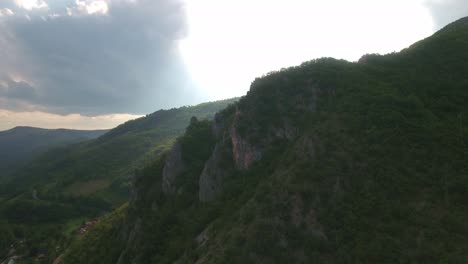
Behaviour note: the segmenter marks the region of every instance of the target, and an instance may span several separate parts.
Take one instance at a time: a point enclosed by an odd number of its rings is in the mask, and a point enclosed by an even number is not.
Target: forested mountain
[[[120,206],[129,199],[129,184],[136,170],[149,161],[157,158],[166,150],[170,148],[177,137],[183,134],[193,116],[202,120],[213,118],[214,114],[237,100],[235,99],[226,100],[167,110],[161,110],[141,118],[126,122],[95,139],[52,149],[32,161],[10,177],[8,181],[0,185],[0,232],[5,235],[0,236],[0,263],[3,254],[7,253],[9,245],[14,242],[17,255],[23,255],[23,259],[34,259],[43,253],[47,256],[43,263],[50,263],[60,251],[54,248],[66,246],[68,239],[79,226],[87,219],[93,218]]]
[[[69,146],[53,149],[26,165],[14,175],[13,179],[3,186],[0,196],[16,195],[22,192],[36,190],[40,196],[63,194],[69,194],[79,196],[96,195],[110,203],[116,205],[127,199],[127,183],[136,168],[140,167],[146,160],[152,160],[171,146],[176,137],[182,134],[189,123],[190,118],[194,116],[201,119],[208,119],[213,117],[215,113],[236,100],[234,99],[201,104],[196,106],[176,108],[168,110],[160,110],[141,118],[129,121],[113,129],[96,139]],[[116,191],[108,191],[112,188]]]
[[[432,36],[398,53],[383,55],[367,55],[355,63],[327,58],[310,61],[298,66],[271,73],[255,80],[246,96],[217,114],[214,121],[192,119],[184,135],[177,140],[171,150],[136,173],[130,202],[102,219],[95,228],[75,241],[59,262],[64,264],[83,263],[319,263],[468,263],[468,17],[449,25]]]
[[[107,132],[109,130],[94,130],[90,131],[84,130],[52,129],[45,129],[30,127],[16,127],[6,131],[0,131],[0,179],[15,171],[17,168],[22,166],[35,157],[47,150],[57,146],[71,144],[96,138]]]

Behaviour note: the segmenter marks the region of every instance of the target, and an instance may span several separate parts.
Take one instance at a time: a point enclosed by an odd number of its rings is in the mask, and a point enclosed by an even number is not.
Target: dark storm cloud
[[[0,84],[0,96],[1,96],[9,98],[14,98],[32,100],[37,96],[33,87],[27,83],[23,81],[17,82],[11,80],[7,80],[4,84]]]
[[[434,22],[435,29],[438,30],[450,23],[458,19],[463,17],[468,16],[468,0],[427,0],[426,5],[429,9],[432,15]]]
[[[16,100],[22,103],[57,113],[80,113],[90,115],[121,112],[134,113],[148,113],[157,109],[195,102],[195,94],[177,50],[177,43],[186,33],[185,17],[183,6],[179,0],[115,0],[57,1],[48,0],[47,7],[26,9],[7,1],[0,4],[0,8],[10,8],[15,14],[0,17],[0,43],[1,47],[0,76],[0,98],[0,108],[6,108]],[[11,103],[1,105],[7,100]]]

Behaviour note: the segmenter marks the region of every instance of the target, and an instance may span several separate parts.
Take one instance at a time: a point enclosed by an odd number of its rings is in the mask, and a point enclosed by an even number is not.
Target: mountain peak
[[[466,17],[464,17],[457,20],[447,25],[447,27],[452,26],[463,26],[467,28],[468,28],[468,16]]]
[[[465,18],[461,18],[447,25],[434,34],[436,36],[440,34],[442,34],[450,32],[455,32],[459,34],[468,34],[468,17],[463,17]]]

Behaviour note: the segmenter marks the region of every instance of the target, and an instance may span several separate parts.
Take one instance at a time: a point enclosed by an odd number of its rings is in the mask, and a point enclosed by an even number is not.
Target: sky
[[[468,14],[468,1],[463,0],[201,0],[0,0],[0,131],[20,125],[53,128],[66,128],[87,129],[110,128],[126,121],[158,110],[245,95],[253,79],[270,71],[299,64],[318,57],[331,57],[355,61],[368,52],[383,54],[400,50],[430,35],[447,24]]]

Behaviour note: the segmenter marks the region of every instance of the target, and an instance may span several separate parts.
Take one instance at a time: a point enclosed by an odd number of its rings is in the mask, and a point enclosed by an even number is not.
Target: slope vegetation
[[[76,143],[83,141],[97,138],[107,132],[109,130],[93,130],[89,131],[83,130],[53,129],[45,129],[29,127],[16,127],[6,131],[0,131],[0,179],[12,173],[18,168],[22,166],[35,157],[49,149],[59,146]]]
[[[63,263],[144,263],[466,263],[468,259],[468,165],[466,161],[468,148],[468,17],[450,25],[428,38],[399,53],[384,55],[365,55],[358,64],[326,58],[312,61],[256,79],[247,95],[234,105],[218,113],[213,122],[192,120],[191,125],[168,153],[138,172],[127,212],[108,231],[98,228],[72,245],[63,259]],[[97,250],[99,243],[90,245],[91,237],[106,237],[103,249],[113,245],[113,250]]]
[[[59,252],[56,247],[64,248],[71,234],[87,219],[99,216],[128,201],[130,181],[137,169],[143,166],[150,160],[154,160],[171,147],[176,138],[181,135],[194,116],[202,120],[212,118],[214,114],[237,99],[233,99],[168,110],[161,110],[141,118],[123,124],[96,139],[53,149],[49,151],[22,168],[6,183],[1,185],[0,196],[0,229],[4,229],[6,235],[0,238],[0,256],[13,241],[17,241],[15,248],[23,255],[33,259],[42,254],[47,256],[45,263],[50,263]]]

